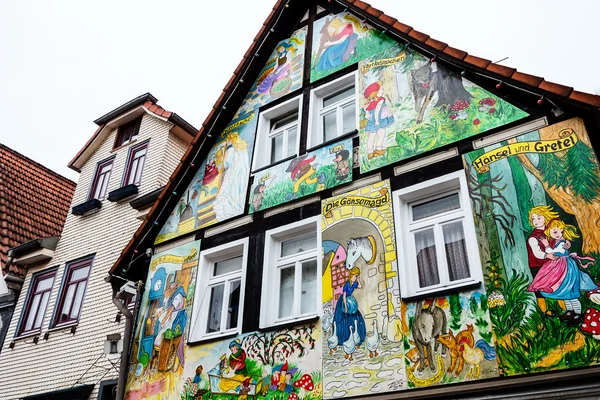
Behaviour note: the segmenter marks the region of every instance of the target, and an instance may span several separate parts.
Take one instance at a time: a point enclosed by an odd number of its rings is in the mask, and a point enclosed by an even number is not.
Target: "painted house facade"
[[[428,37],[361,1],[278,1],[152,210],[113,266],[109,279],[116,290],[125,279],[147,282],[136,306],[137,323],[124,344],[130,355],[117,399],[313,399],[345,397],[400,398],[472,398],[561,395],[578,399],[598,393],[597,373],[600,354],[600,266],[598,258],[600,171],[596,154],[600,98],[471,55]],[[136,257],[147,250],[152,257]]]
[[[119,358],[104,354],[107,335],[122,336],[124,321],[116,317],[119,312],[111,300],[112,293],[104,281],[107,272],[141,222],[191,141],[196,130],[174,113],[164,110],[150,93],[136,98],[96,120],[98,129],[69,165],[81,174],[70,202],[70,209],[59,241],[51,246],[44,242],[13,247],[14,264],[26,267],[26,275],[0,358],[0,399],[29,399],[66,398],[70,399],[111,398],[118,369]]]

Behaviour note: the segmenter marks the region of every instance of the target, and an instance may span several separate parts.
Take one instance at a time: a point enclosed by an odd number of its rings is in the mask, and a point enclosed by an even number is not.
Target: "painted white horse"
[[[357,260],[361,257],[365,260],[368,265],[372,264],[375,260],[377,256],[377,248],[375,240],[372,235],[362,237],[352,238],[348,241],[346,265],[346,269],[350,270],[354,267]]]

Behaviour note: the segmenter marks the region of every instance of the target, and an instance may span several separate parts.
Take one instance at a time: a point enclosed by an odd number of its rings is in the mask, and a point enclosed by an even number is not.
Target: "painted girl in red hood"
[[[369,160],[375,157],[382,156],[387,152],[384,146],[384,142],[386,134],[386,128],[394,122],[394,117],[390,109],[387,105],[384,96],[384,89],[381,81],[370,84],[363,93],[366,100],[366,105],[364,108],[365,116],[367,123],[365,127],[365,131],[368,135],[367,146],[368,154],[367,156]]]

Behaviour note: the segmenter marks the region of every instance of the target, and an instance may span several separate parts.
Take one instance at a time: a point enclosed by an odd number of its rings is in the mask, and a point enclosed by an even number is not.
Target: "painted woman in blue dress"
[[[334,320],[336,324],[336,330],[339,344],[345,342],[349,339],[351,326],[354,331],[355,327],[358,333],[360,340],[356,342],[356,346],[360,346],[363,342],[366,336],[366,329],[364,319],[361,313],[358,309],[358,302],[352,294],[358,288],[362,288],[362,284],[360,280],[360,271],[358,267],[354,267],[350,271],[348,279],[343,288],[343,292],[338,299],[335,307]]]
[[[547,238],[541,240],[545,248],[546,253],[554,256],[542,266],[530,286],[531,290],[539,291],[544,298],[565,300],[566,312],[558,318],[569,325],[577,325],[582,322],[580,297],[582,292],[598,289],[598,287],[587,273],[579,269],[579,265],[584,269],[593,264],[595,259],[591,257],[581,257],[574,253],[570,253],[565,247],[567,240],[572,240],[579,237],[574,226],[565,224],[562,220],[554,219],[547,225],[545,234],[556,241],[552,248]]]
[[[330,69],[338,67],[348,60],[356,54],[356,47],[358,35],[355,31],[352,23],[345,22],[336,17],[326,25],[326,28],[321,31],[321,45],[317,56],[318,60],[314,70],[321,71],[326,71]]]

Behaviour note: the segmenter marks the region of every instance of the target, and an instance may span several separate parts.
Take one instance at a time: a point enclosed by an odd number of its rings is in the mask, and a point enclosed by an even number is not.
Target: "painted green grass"
[[[361,171],[370,171],[431,150],[472,137],[484,132],[526,117],[527,113],[495,96],[481,88],[469,86],[465,88],[473,96],[467,109],[468,117],[464,120],[453,120],[449,118],[450,112],[444,108],[431,108],[421,124],[417,124],[412,100],[394,105],[394,115],[407,116],[393,126],[394,130],[388,128],[386,143],[392,143],[385,155],[368,160],[365,148],[361,146],[360,163]],[[494,113],[479,110],[479,101],[490,96],[496,101]],[[361,133],[361,144],[367,140],[366,133]]]
[[[294,182],[289,178],[284,181],[267,188],[264,193],[265,194],[262,202],[260,210],[264,210],[284,203],[290,201],[287,197],[289,194],[293,193],[294,187]],[[313,176],[317,177],[322,173],[326,175],[325,189],[331,188],[350,181],[352,180],[352,175],[351,171],[347,178],[341,181],[337,179],[336,174],[335,166],[330,164],[319,168]],[[302,184],[299,190],[296,194],[296,199],[311,195],[317,192],[318,183],[313,184]],[[250,204],[250,213],[256,212],[252,204]]]
[[[316,52],[313,52],[311,62],[311,83],[334,73],[358,62],[382,51],[398,43],[376,30],[369,30],[364,37],[360,37],[358,38],[355,50],[355,55],[342,64],[334,68],[329,69],[325,71],[317,71],[314,69],[317,64],[316,56]]]

